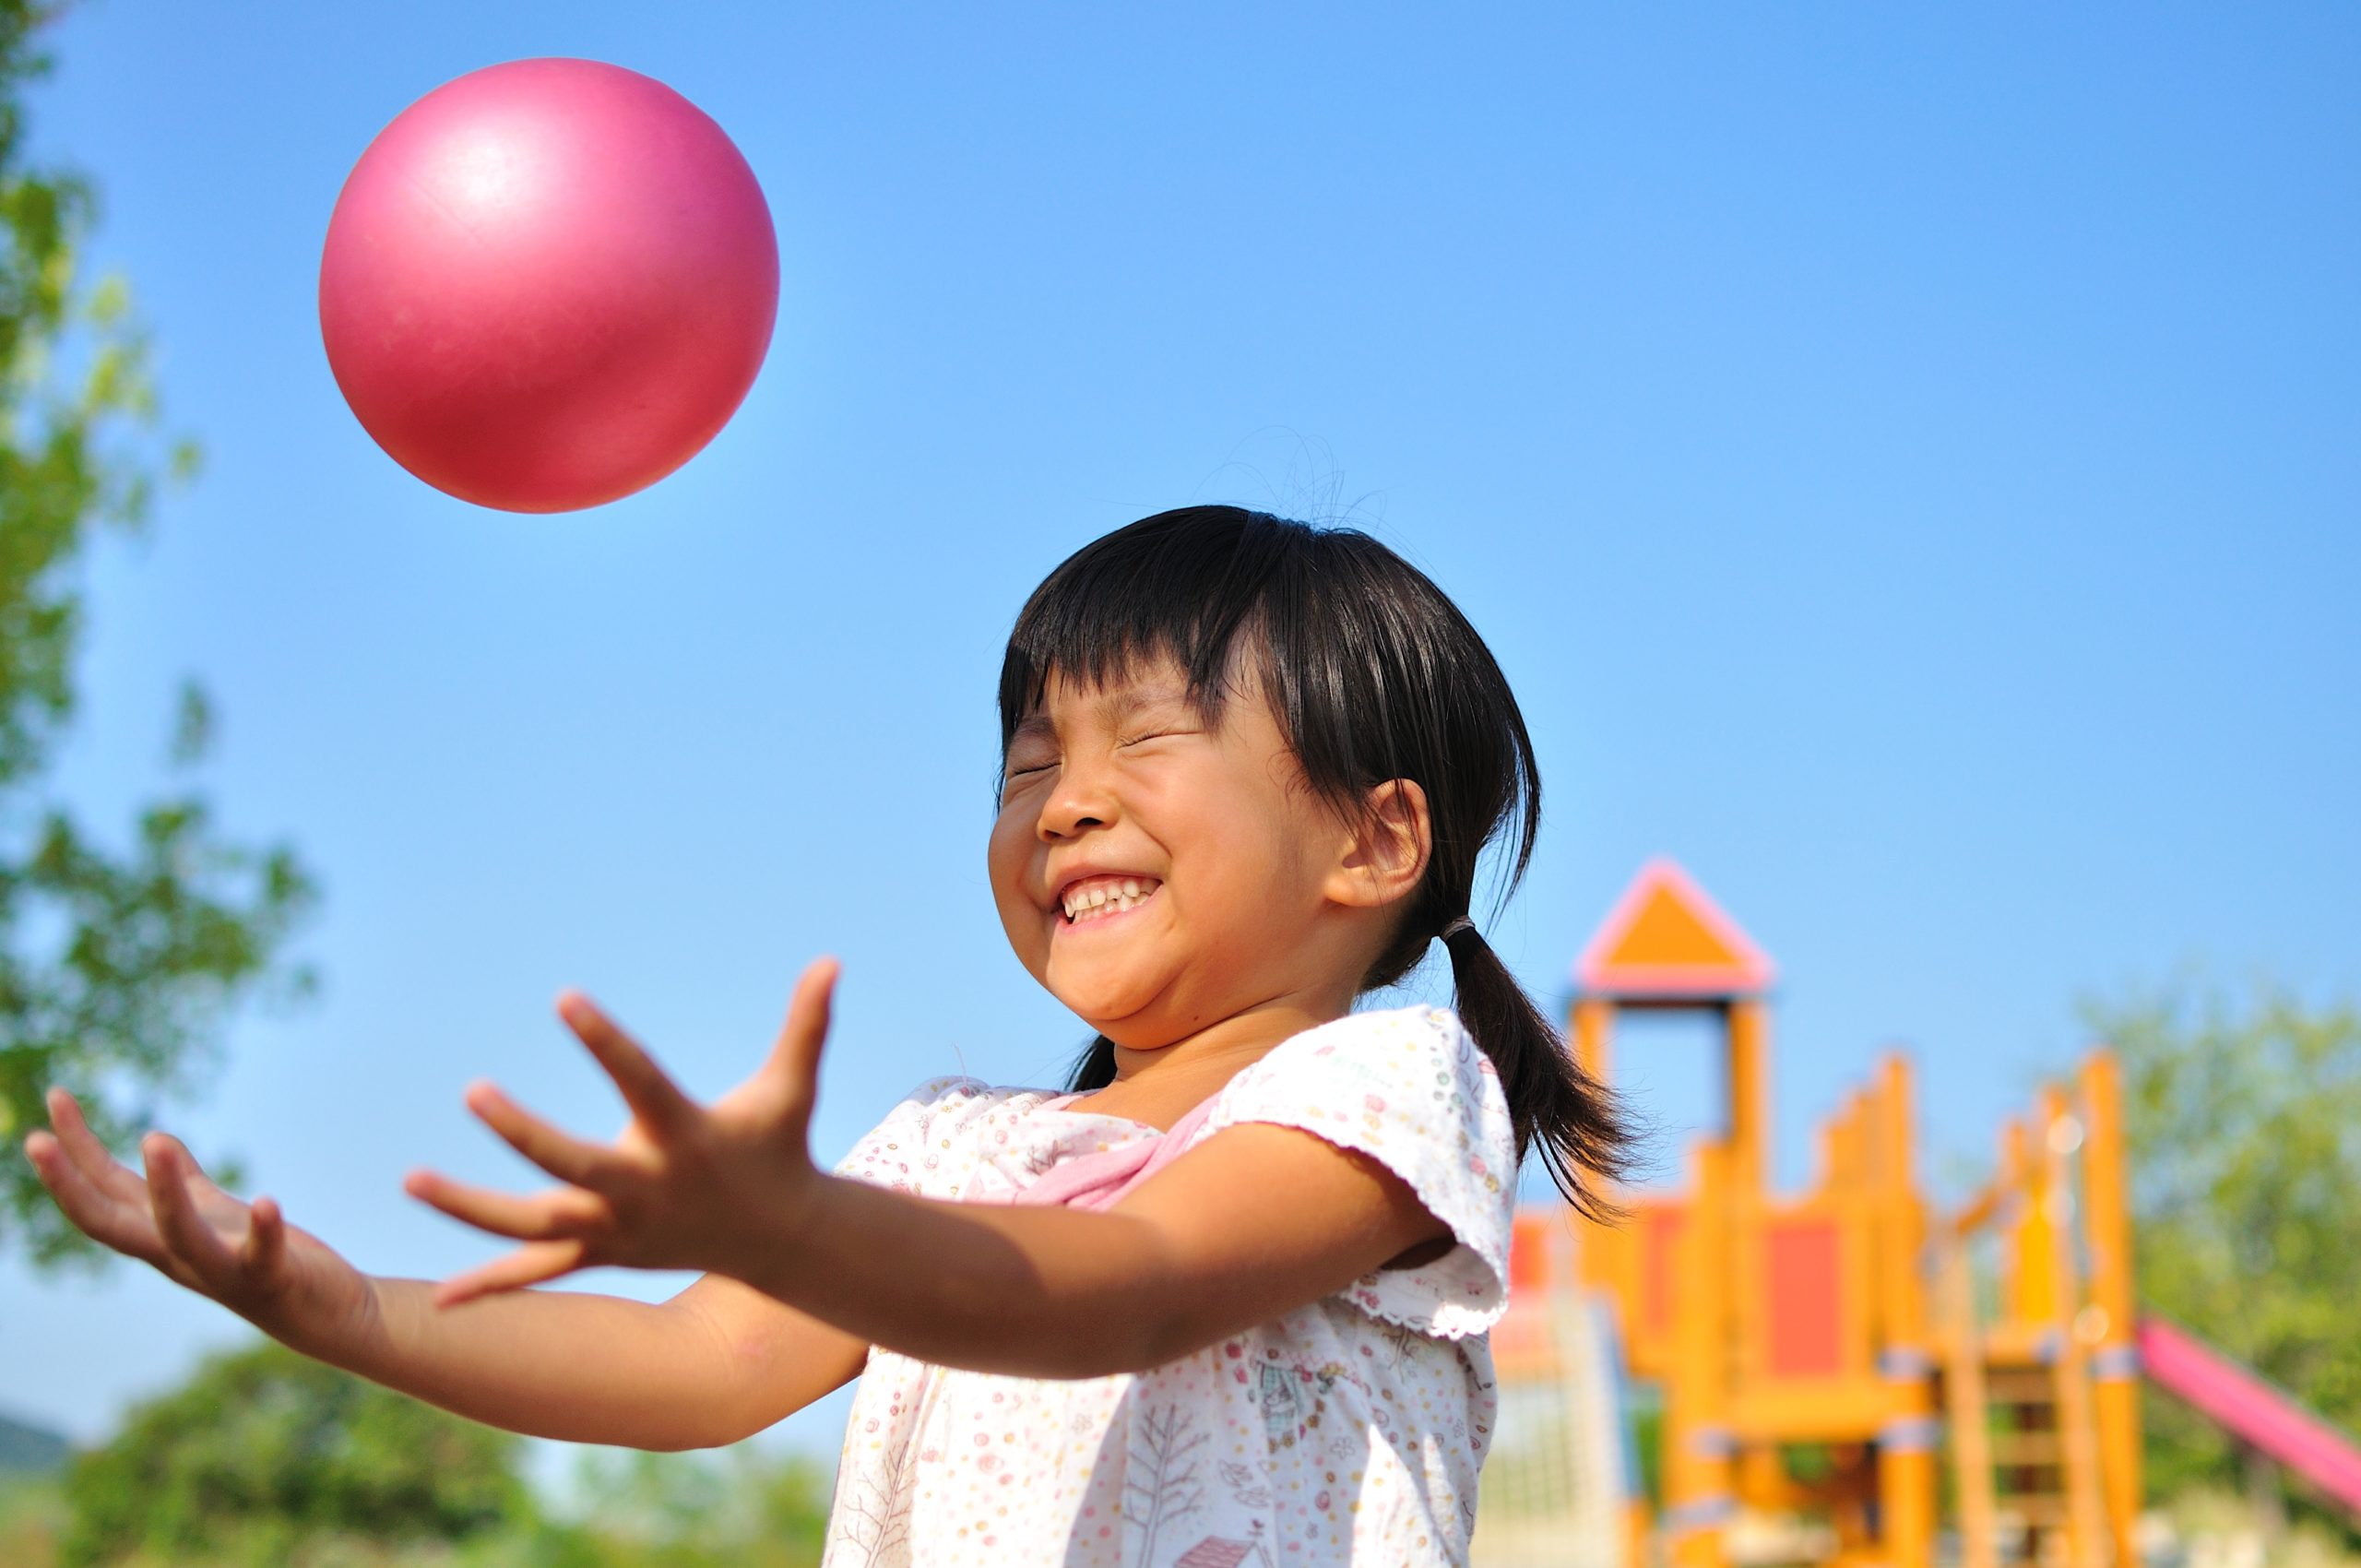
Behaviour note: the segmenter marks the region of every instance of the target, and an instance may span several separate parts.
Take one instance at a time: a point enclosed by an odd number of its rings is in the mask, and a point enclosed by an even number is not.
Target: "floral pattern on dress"
[[[964,1372],[872,1348],[849,1416],[829,1527],[825,1568],[926,1568],[1063,1564],[1070,1568],[1308,1568],[1355,1562],[1410,1565],[1463,1563],[1497,1400],[1486,1332],[1503,1308],[1514,1159],[1509,1113],[1494,1071],[1451,1011],[1422,1007],[1354,1014],[1284,1041],[1223,1087],[1192,1144],[1243,1122],[1287,1124],[1375,1158],[1402,1178],[1451,1232],[1455,1245],[1419,1268],[1381,1271],[1257,1328],[1147,1372],[1064,1382]],[[994,1088],[971,1078],[936,1078],[911,1093],[837,1165],[840,1173],[934,1198],[1003,1199],[1065,1160],[1163,1134],[1144,1124],[1064,1106],[1050,1090]]]

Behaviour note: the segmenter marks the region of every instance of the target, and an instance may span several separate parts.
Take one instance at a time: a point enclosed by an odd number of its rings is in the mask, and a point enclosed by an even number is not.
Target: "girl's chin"
[[[1060,1001],[1096,1032],[1132,1049],[1154,1049],[1155,1044],[1165,1043],[1164,1037],[1151,1028],[1143,1030],[1142,1008],[1120,1003],[1109,1003],[1092,998],[1061,996]],[[1136,1036],[1141,1043],[1133,1044]]]
[[[1127,983],[1096,977],[1073,977],[1057,974],[1054,968],[1044,982],[1057,1000],[1102,1034],[1133,1033],[1145,1019],[1140,1016],[1151,1007],[1162,986],[1136,981]],[[1143,1032],[1157,1039],[1151,1030]]]

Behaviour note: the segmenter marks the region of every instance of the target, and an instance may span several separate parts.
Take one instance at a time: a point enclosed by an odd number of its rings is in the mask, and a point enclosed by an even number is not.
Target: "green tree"
[[[2084,1025],[2117,1047],[2122,1064],[2139,1293],[2144,1304],[2213,1342],[2349,1431],[2361,1431],[2361,1336],[2353,1332],[2355,1303],[2361,1302],[2361,1012],[2350,1004],[2312,1007],[2285,989],[2266,984],[2241,1000],[2184,982],[2082,1007]],[[2165,1396],[2146,1401],[2152,1491],[2168,1496],[2193,1483],[2239,1486],[2240,1457],[2225,1436]]]
[[[820,1562],[826,1523],[828,1485],[825,1469],[802,1455],[772,1456],[748,1443],[714,1453],[647,1453],[611,1449],[587,1449],[580,1459],[573,1491],[580,1502],[558,1518],[537,1513],[518,1515],[510,1530],[468,1542],[455,1553],[457,1568],[812,1568]],[[399,1559],[400,1568],[425,1567],[422,1554]]]
[[[586,1517],[567,1533],[574,1550],[564,1568],[807,1568],[819,1561],[825,1530],[828,1489],[825,1473],[811,1459],[794,1455],[775,1459],[742,1443],[714,1455],[595,1449],[585,1455],[576,1490],[591,1502]]]
[[[51,65],[38,41],[61,6],[0,0],[0,1245],[13,1235],[38,1266],[108,1256],[67,1225],[47,1200],[19,1146],[24,1134],[46,1119],[39,1096],[53,1082],[77,1089],[99,1134],[114,1145],[152,1119],[157,1101],[193,1091],[213,1063],[227,1009],[256,986],[291,998],[313,988],[309,970],[279,968],[274,955],[315,898],[313,881],[288,848],[252,849],[224,841],[186,774],[207,753],[213,713],[200,687],[184,683],[166,758],[175,784],[136,814],[125,849],[110,849],[43,788],[55,743],[75,710],[74,664],[85,612],[75,567],[98,530],[144,531],[160,481],[194,474],[196,448],[162,436],[146,335],[121,279],[86,279],[78,259],[95,214],[92,186],[75,172],[28,166],[23,137],[25,89]]]
[[[113,1439],[73,1462],[60,1486],[0,1493],[0,1562],[35,1568],[812,1568],[819,1560],[828,1503],[825,1470],[803,1455],[771,1456],[751,1443],[698,1455],[587,1449],[572,1490],[580,1502],[556,1518],[542,1510],[519,1476],[525,1440],[441,1411],[265,1341],[207,1360],[181,1387],[130,1412]]]
[[[450,1415],[266,1341],[208,1360],[181,1388],[132,1412],[113,1442],[76,1460],[65,1486],[71,1519],[62,1558],[68,1568],[120,1564],[276,1564],[352,1556],[351,1549],[457,1542],[496,1536],[533,1517],[516,1467],[521,1439]]]

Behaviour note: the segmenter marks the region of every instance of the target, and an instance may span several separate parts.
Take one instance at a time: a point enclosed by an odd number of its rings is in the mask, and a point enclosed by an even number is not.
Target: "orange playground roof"
[[[1769,958],[1673,861],[1661,857],[1645,865],[1609,914],[1575,964],[1574,979],[1582,993],[1608,998],[1709,1000],[1754,994],[1768,989],[1776,972]]]

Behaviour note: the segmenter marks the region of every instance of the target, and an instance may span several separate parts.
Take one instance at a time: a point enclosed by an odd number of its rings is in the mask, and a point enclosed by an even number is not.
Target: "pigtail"
[[[1566,1049],[1562,1038],[1475,927],[1462,919],[1449,925],[1444,942],[1452,965],[1457,1014],[1472,1038],[1494,1065],[1510,1111],[1518,1160],[1533,1149],[1556,1186],[1575,1209],[1593,1220],[1611,1224],[1621,1216],[1602,1188],[1629,1170],[1631,1136],[1629,1122],[1612,1093],[1584,1071]]]

